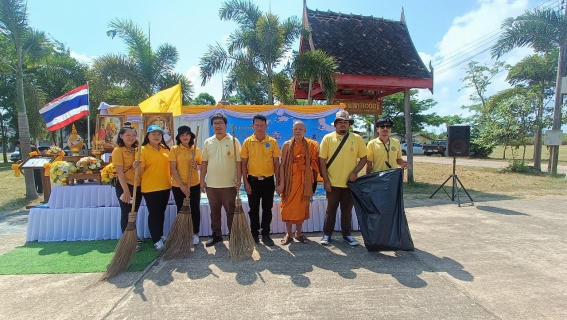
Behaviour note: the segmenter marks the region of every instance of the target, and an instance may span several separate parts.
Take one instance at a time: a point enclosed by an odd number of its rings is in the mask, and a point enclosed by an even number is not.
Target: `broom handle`
[[[200,127],[198,125],[197,127],[195,135],[195,136],[193,149],[191,153],[192,157],[192,161],[193,160],[195,159],[196,149],[196,145],[199,133],[199,131]],[[190,189],[191,188],[191,184],[192,172],[193,168],[191,164],[190,163],[189,177],[188,182],[188,186],[186,186]]]
[[[132,203],[131,214],[135,213],[135,207],[137,194],[138,176],[139,171],[139,167],[136,167],[134,171],[135,175],[134,180],[132,200]],[[137,157],[135,160],[140,160],[141,154],[141,150],[142,146],[139,142],[138,148]],[[140,138],[143,131],[143,129],[140,129]]]
[[[235,165],[236,170],[235,173],[235,186],[238,181],[237,180],[238,176],[237,178],[238,172],[237,174],[238,167],[237,158],[236,151],[237,153],[236,146],[236,141],[234,129],[234,125],[231,125],[232,134],[233,140],[233,144],[235,155],[234,153]],[[239,193],[237,189],[237,197],[239,197]]]

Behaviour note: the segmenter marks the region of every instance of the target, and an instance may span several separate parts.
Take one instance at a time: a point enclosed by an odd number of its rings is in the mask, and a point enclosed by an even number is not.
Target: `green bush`
[[[507,172],[524,173],[531,173],[533,172],[533,168],[529,166],[525,165],[525,164],[522,160],[518,159],[514,159],[510,161],[509,162],[509,166],[505,168],[506,173]]]

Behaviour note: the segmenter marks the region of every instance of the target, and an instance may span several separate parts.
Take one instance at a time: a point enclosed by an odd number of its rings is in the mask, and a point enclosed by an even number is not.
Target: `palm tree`
[[[557,71],[555,95],[555,101],[552,130],[559,130],[561,126],[561,111],[562,105],[561,80],[565,73],[565,57],[567,45],[567,19],[565,15],[553,9],[535,9],[526,11],[523,15],[519,16],[515,19],[511,18],[506,19],[502,25],[503,32],[492,49],[492,56],[497,58],[517,47],[521,47],[526,46],[531,47],[537,52],[549,52],[552,47],[559,47],[558,67]],[[557,167],[559,146],[551,146],[550,150],[551,156],[550,166],[552,175],[557,174]]]
[[[122,39],[128,48],[128,54],[109,54],[99,57],[94,62],[91,77],[92,87],[96,87],[95,94],[95,101],[104,98],[114,100],[115,103],[136,105],[143,100],[159,91],[178,83],[182,84],[183,103],[188,103],[191,99],[193,92],[192,84],[184,75],[174,72],[174,68],[180,58],[176,48],[169,44],[160,45],[156,51],[152,51],[150,41],[143,31],[130,20],[113,19],[109,24],[108,36],[112,38],[118,37]]]
[[[273,92],[272,88],[275,68],[282,62],[292,43],[300,34],[302,26],[300,21],[294,17],[280,21],[277,15],[270,13],[262,13],[257,6],[249,0],[228,0],[223,3],[219,13],[220,19],[234,21],[240,27],[229,36],[226,50],[219,44],[209,45],[207,51],[200,61],[202,85],[206,84],[212,76],[219,72],[228,72],[228,79],[232,80],[225,84],[225,92],[232,92],[238,86],[251,86],[265,81],[267,89],[267,104],[273,104]]]
[[[296,56],[294,63],[294,67],[296,74],[297,81],[308,80],[308,105],[312,105],[313,99],[311,95],[314,81],[320,81],[323,87],[323,92],[327,100],[330,105],[337,90],[337,84],[335,76],[338,72],[338,67],[336,59],[325,52],[318,49],[317,50],[304,52],[303,54]]]
[[[9,38],[14,47],[16,58],[13,62],[3,62],[9,64],[16,77],[17,107],[18,105],[18,127],[21,146],[21,155],[27,155],[30,151],[30,133],[24,93],[24,61],[36,59],[43,54],[44,45],[47,41],[44,33],[31,29],[28,24],[26,6],[24,0],[1,0],[0,5],[0,36]],[[26,198],[32,200],[37,199],[38,196],[36,190],[32,170],[25,170]]]

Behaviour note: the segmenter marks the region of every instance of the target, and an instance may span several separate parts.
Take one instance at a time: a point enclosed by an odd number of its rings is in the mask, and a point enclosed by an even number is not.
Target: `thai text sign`
[[[352,114],[382,114],[382,100],[335,100],[334,103],[336,104],[341,103],[345,104],[345,110]]]

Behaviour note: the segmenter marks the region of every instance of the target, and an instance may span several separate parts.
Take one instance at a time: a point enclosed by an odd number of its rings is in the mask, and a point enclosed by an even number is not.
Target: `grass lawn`
[[[23,174],[18,177],[14,177],[14,172],[11,168],[12,162],[5,163],[0,161],[0,213],[12,212],[19,210],[29,204],[36,204],[44,198],[40,197],[38,200],[30,201],[25,198],[25,180]]]
[[[489,156],[491,158],[495,160],[513,160],[513,152],[517,153],[516,158],[521,160],[524,150],[523,146],[518,149],[511,149],[510,147],[506,148],[506,153],[504,158],[504,146],[497,146]],[[567,164],[567,145],[561,145],[559,151],[559,164]],[[533,162],[534,145],[527,145],[525,151],[525,160],[528,162]],[[550,156],[549,151],[545,146],[542,149],[542,163],[546,163],[546,166]]]
[[[476,200],[504,197],[527,198],[547,196],[564,196],[567,192],[567,183],[563,176],[553,177],[544,174],[540,175],[529,175],[525,174],[501,172],[497,169],[493,168],[466,166],[457,166],[456,173],[459,178],[472,197]],[[407,199],[425,199],[431,195],[452,173],[452,165],[420,162],[414,165],[414,178],[416,183],[412,184],[405,184],[404,189],[404,197]],[[441,197],[446,196],[441,189],[434,197]],[[451,189],[451,180],[446,185],[449,193]]]

